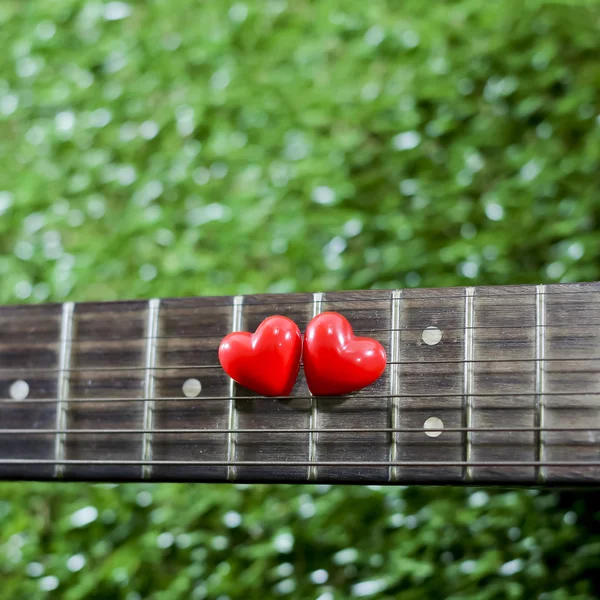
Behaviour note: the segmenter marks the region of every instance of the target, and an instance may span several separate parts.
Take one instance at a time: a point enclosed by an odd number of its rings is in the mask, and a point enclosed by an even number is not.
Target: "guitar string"
[[[440,365],[453,364],[462,365],[466,363],[481,364],[511,363],[566,362],[591,362],[600,360],[600,356],[596,357],[564,357],[542,358],[517,358],[495,359],[475,359],[471,360],[459,359],[433,360],[391,361],[387,361],[386,365]],[[87,366],[81,367],[70,367],[66,369],[50,368],[26,367],[0,367],[0,372],[7,371],[13,373],[24,372],[47,373],[52,374],[62,372],[74,373],[103,372],[115,373],[137,371],[147,371],[146,367],[140,366],[108,367]],[[196,370],[211,369],[222,369],[221,365],[216,363],[207,365],[178,365],[156,366],[151,370],[156,371]],[[578,370],[569,372],[583,372],[600,373],[600,371],[592,370]]]
[[[556,291],[545,291],[540,293],[525,291],[526,288],[534,288],[536,284],[523,284],[515,286],[481,286],[476,288],[478,299],[486,298],[499,299],[515,296],[520,297],[537,296],[541,295],[564,297],[599,293],[600,289],[564,291],[560,289]],[[165,298],[163,302],[166,310],[197,311],[203,311],[221,308],[231,308],[231,301],[222,304],[208,303],[209,297],[187,297],[173,299]],[[405,300],[438,300],[455,298],[464,300],[464,291],[456,294],[438,293],[442,290],[447,289],[461,291],[462,287],[454,288],[401,288],[405,295]],[[384,303],[390,302],[390,297],[351,297],[370,291],[374,292],[378,290],[348,290],[341,292],[325,292],[324,303],[328,304],[345,303],[379,302]],[[307,305],[311,304],[312,293],[300,293],[291,293],[290,296],[305,295],[307,299],[297,300],[287,300],[281,295],[274,294],[272,298],[267,294],[257,296],[265,296],[265,302],[253,302],[253,295],[245,295],[244,308],[267,306],[271,307],[276,306]],[[89,310],[83,314],[102,314],[104,310],[94,311],[90,309],[94,306],[101,305],[104,309],[113,306],[124,306],[127,310],[129,304],[138,304],[140,309],[144,310],[148,300],[126,300],[114,302],[109,301],[101,303],[93,302],[78,303],[75,305]],[[41,308],[46,309],[53,308],[57,311],[55,317],[59,317],[61,304],[57,303],[45,304],[3,305],[0,309],[11,313]],[[478,290],[487,290],[496,288],[498,293],[484,293]],[[391,296],[392,289],[379,290],[382,295],[388,294]],[[420,295],[414,294],[414,290],[427,291],[430,294]],[[214,296],[215,299],[233,298],[233,296]],[[332,296],[345,295],[345,298],[326,298]],[[571,286],[579,284],[548,284]],[[587,285],[594,285],[598,282],[588,282]],[[193,301],[200,301],[200,304],[193,305]],[[599,302],[588,302],[587,304],[599,304]],[[28,316],[33,319],[40,317]],[[506,289],[516,291],[501,291]]]
[[[33,428],[35,429],[0,429],[0,435],[41,434],[75,434],[79,433],[102,434],[185,433],[230,433],[234,430],[221,428],[213,429],[193,429],[189,428],[177,429],[126,429],[114,430],[97,428],[93,429],[76,429],[56,430]],[[265,428],[237,429],[237,433],[307,433],[311,432],[338,433],[344,432],[365,433],[420,433],[434,430],[434,428],[415,427],[405,428],[389,428],[324,428],[320,429],[300,428]],[[507,428],[473,427],[442,427],[442,432],[465,432],[469,431],[485,433],[502,432],[587,432],[600,431],[600,428],[592,427],[579,428],[573,427],[511,427]],[[465,395],[457,394],[384,395],[368,395],[349,397],[320,397],[324,400],[361,400],[365,398],[385,399],[394,398],[436,398],[461,397]],[[131,403],[145,402],[146,398],[116,398],[71,398],[69,404],[80,404]],[[215,397],[192,397],[153,398],[154,402],[188,402],[212,400],[223,401],[230,400],[225,395]],[[23,400],[2,401],[2,403],[17,405],[21,404],[56,403],[55,398],[37,399],[28,398]],[[527,393],[515,394],[473,393],[472,397],[528,397],[542,394]],[[553,396],[598,396],[600,392],[545,392],[544,395]],[[254,396],[246,397],[240,396],[240,400],[278,400],[274,397]],[[310,400],[311,396],[280,397],[284,400],[296,400],[301,399]],[[573,408],[573,403],[567,405],[552,407],[556,410]],[[494,410],[510,410],[509,406],[494,407]],[[441,407],[442,412],[447,412],[447,408]],[[426,411],[436,413],[435,409]]]
[[[555,295],[559,296],[572,295],[579,295],[600,292],[600,291],[544,292],[539,294],[529,293],[479,294],[477,297],[478,301],[484,298],[490,298],[497,299],[509,296],[527,296],[538,297],[542,295]],[[83,342],[111,342],[135,341],[146,339],[143,335],[134,337],[96,338],[81,339],[81,338],[72,338],[68,341]],[[385,310],[391,302],[391,298],[366,298],[359,300],[350,300],[346,299],[336,300],[324,300],[329,303],[368,302],[382,302],[381,310]],[[464,295],[439,296],[419,296],[405,297],[404,301],[419,299],[428,300],[453,298],[464,299]],[[201,336],[154,336],[154,339],[175,339],[189,338],[200,339],[217,337],[221,334]],[[527,324],[517,326],[475,326],[474,328],[481,329],[485,328],[490,329],[528,328]],[[388,332],[392,329],[355,329],[360,333]],[[270,302],[248,304],[245,309],[258,306],[267,306],[274,311],[274,304]],[[373,308],[357,308],[349,307],[344,312],[371,312]],[[283,303],[286,307],[295,304],[311,305],[308,301]],[[577,326],[597,326],[597,323],[578,323]],[[6,335],[3,336],[0,331],[0,344],[4,341],[10,342]],[[567,324],[558,324],[546,326],[550,327],[575,326]],[[29,317],[25,315],[26,320],[39,320],[40,317]],[[17,308],[32,308],[37,305],[24,305]],[[600,304],[599,302],[587,302],[586,305],[593,305]],[[2,317],[2,310],[8,307],[0,307],[0,324]],[[54,341],[37,342],[32,343],[51,344]],[[413,330],[413,328],[404,328],[399,331],[406,331]],[[221,307],[231,308],[232,304],[228,304]],[[16,331],[17,335],[22,336],[24,332]],[[202,307],[204,313],[210,307]],[[466,329],[461,327],[455,327],[451,329]],[[86,313],[101,315],[102,311],[97,313]],[[503,307],[498,303],[499,308]],[[535,327],[532,322],[531,327]]]
[[[374,468],[395,466],[408,468],[449,467],[471,467],[475,468],[498,467],[545,467],[568,468],[600,467],[600,461],[468,461],[367,461],[363,460],[347,461],[265,460],[244,461],[210,460],[199,461],[195,460],[146,460],[112,459],[101,460],[95,459],[64,459],[58,460],[52,459],[24,458],[20,459],[6,458],[0,458],[0,466],[19,465],[60,465],[101,466],[140,466],[144,465],[161,466],[221,466],[254,467],[274,466],[283,467],[308,467],[312,466],[350,468],[358,467],[365,468]]]
[[[461,364],[465,362],[464,360],[455,361],[399,361],[393,364],[432,364],[455,363]],[[472,362],[530,362],[537,362],[538,359],[503,359],[497,360],[489,359],[487,360],[481,360],[469,361]],[[218,365],[211,366],[203,365],[186,365],[178,367],[160,367],[156,369],[197,368],[218,368]],[[598,360],[600,357],[596,358],[587,357],[582,359],[558,358],[550,359],[544,359],[547,360],[563,361],[572,360]],[[104,369],[109,371],[122,370],[143,370],[143,368],[135,367],[126,368],[119,368],[121,369],[108,368]],[[96,368],[84,367],[78,370],[94,370]],[[387,329],[389,330],[382,330],[388,332],[393,330]],[[578,293],[590,293],[586,291]],[[69,369],[69,371],[73,371],[77,369]],[[35,398],[30,400],[35,402]],[[567,292],[571,294],[576,292]],[[459,298],[462,296],[455,296]]]
[[[485,298],[500,299],[513,296],[521,297],[526,296],[538,297],[543,296],[557,296],[580,295],[600,292],[600,290],[584,290],[548,292],[507,292],[495,294],[477,293],[478,301]],[[68,341],[83,342],[118,342],[143,340],[147,337],[137,336],[130,338],[125,337],[105,338],[72,338]],[[325,299],[325,303],[343,303],[382,302],[382,309],[386,309],[391,300],[391,298],[370,298],[329,300]],[[409,295],[404,297],[403,301],[418,300],[432,300],[453,298],[464,299],[464,294],[452,295],[438,295],[434,293],[426,296]],[[198,339],[219,337],[220,334],[203,336],[154,336],[154,339],[176,339],[189,338]],[[15,309],[19,312],[45,305],[14,305],[10,306],[0,307],[0,323],[3,309]],[[279,303],[271,301],[262,303],[257,303],[248,302],[245,306],[246,310],[259,306],[267,306],[271,309]],[[476,329],[493,329],[528,328],[527,324],[517,326],[475,326]],[[194,311],[201,308],[203,312],[212,308],[231,308],[232,304],[189,307]],[[282,306],[290,306],[295,304],[310,306],[313,300],[304,300],[300,301],[281,301]],[[393,329],[356,329],[355,332],[359,333],[391,332]],[[355,308],[349,307],[345,312],[358,312],[371,311],[371,308]],[[564,324],[546,325],[546,327],[574,327],[574,325]],[[599,323],[578,323],[577,326],[597,326]],[[130,301],[140,303],[143,310],[147,310],[145,301]],[[417,328],[403,328],[399,331],[419,330]],[[30,317],[26,315],[22,318],[36,320],[41,317]],[[586,306],[600,304],[599,302],[586,302]],[[85,315],[104,314],[100,311],[95,313],[82,313]],[[32,343],[47,344],[52,344],[54,341],[38,342]],[[464,330],[464,327],[445,328],[448,329]],[[0,333],[0,344],[5,337]],[[344,292],[350,295],[357,292]],[[184,310],[188,307],[183,307],[177,310]],[[14,332],[21,336],[23,332]],[[384,291],[391,295],[391,291]],[[168,300],[164,303],[168,306]],[[112,303],[106,303],[107,307]],[[499,303],[498,308],[502,308]]]
[[[170,335],[122,337],[118,336],[110,337],[90,337],[84,336],[70,337],[66,341],[78,344],[95,343],[114,343],[133,342],[151,340],[205,340],[225,337],[225,332],[206,335]],[[434,325],[446,332],[450,331],[485,330],[535,330],[536,326],[533,322],[529,325],[481,325],[465,327],[459,325],[451,326],[445,326],[443,322],[437,321]],[[422,332],[425,328],[421,327],[387,328],[354,328],[354,333],[367,334],[399,332],[409,332],[413,331]],[[582,328],[600,327],[600,322],[577,322],[576,324],[563,322],[554,324],[549,324],[538,326],[545,329]],[[52,346],[58,344],[58,340],[26,340],[27,333],[15,332],[20,341],[25,337],[24,346]],[[0,345],[13,342],[9,336],[5,335],[0,330]]]
[[[600,396],[600,391],[545,392],[484,392],[468,394],[460,393],[434,393],[390,394],[368,394],[340,396],[319,396],[320,400],[335,402],[344,402],[369,399],[389,399],[396,398],[400,399],[443,398],[461,398],[465,397],[515,399],[526,397],[548,396],[573,397],[581,396],[590,397]],[[148,398],[136,396],[119,396],[82,398],[76,397],[67,399],[69,404],[88,403],[142,403],[151,400],[159,403],[178,402],[189,403],[221,401],[230,401],[230,396],[199,396],[194,397],[184,396],[176,396]],[[300,400],[309,400],[314,396],[308,395],[282,396],[236,396],[236,399],[246,401],[276,401],[280,402]],[[44,398],[28,398],[22,399],[0,398],[0,408],[4,405],[39,404],[56,403],[56,397]],[[555,407],[556,409],[573,408],[572,404]]]
[[[521,461],[515,462],[492,463],[488,462],[479,463],[460,461],[454,461],[443,463],[437,462],[405,463],[405,466],[425,466],[429,465],[444,466],[486,466],[537,466],[541,465],[546,466],[552,466],[552,465],[569,467],[584,466],[591,466],[595,463],[587,462],[578,463],[572,462],[553,463],[547,462],[533,462],[525,463]],[[233,464],[240,465],[244,464],[262,466],[269,464],[274,465],[278,464],[291,466],[290,461],[283,461],[279,463],[276,461],[250,461],[242,462],[212,461],[211,463],[194,461],[192,464],[190,461],[125,461],[97,461],[93,464],[136,464],[179,464],[183,465],[196,464]],[[497,432],[526,431],[597,431],[593,428],[585,428],[581,429],[575,428],[516,428],[512,429],[508,428],[444,428],[443,432],[458,431],[475,431],[486,432],[497,431]],[[342,466],[346,464],[349,466],[401,466],[404,464],[399,462],[394,463],[388,462],[379,463],[371,461],[361,463],[354,461],[350,463],[340,463],[339,461],[335,463],[321,463],[307,462],[295,463],[299,466],[321,465]],[[377,301],[385,303],[389,302],[389,299],[375,298],[364,298],[355,300],[351,299],[333,300],[326,301],[330,303],[337,302],[354,302]],[[149,431],[156,433],[166,433],[170,431],[180,433],[190,433],[190,430],[123,430],[122,433],[143,433]],[[387,429],[375,430],[370,432],[403,432],[421,432],[432,431],[432,429],[417,429],[401,430],[386,428]],[[90,461],[77,461],[67,460],[63,461],[47,460],[43,464],[92,464]],[[402,361],[397,364],[433,364],[443,362],[452,362],[463,363],[466,361]],[[570,292],[545,292],[544,295],[558,295],[577,294],[596,293],[593,289],[584,291]],[[479,294],[478,298],[488,297],[493,298],[505,297],[509,295],[516,295],[520,296],[529,295],[536,295],[527,293],[506,293],[497,295],[489,295]],[[433,300],[432,299],[452,298],[462,299],[464,295],[459,295],[453,296],[450,295],[446,296],[425,296],[420,298]],[[478,361],[471,362],[515,362],[534,361],[537,359],[522,359],[512,360],[508,359],[503,361],[494,360]],[[506,326],[484,327],[480,326],[475,328],[501,329],[510,328],[525,328],[528,326],[518,326],[514,327]],[[513,394],[507,394],[489,394],[489,396],[531,396],[531,393]],[[555,393],[557,395],[590,395],[590,392]],[[582,359],[563,358],[547,359],[545,360],[599,360],[590,357]],[[252,429],[247,433],[266,433],[278,430]],[[281,430],[287,433],[302,433],[302,429]],[[13,459],[19,461],[20,464],[31,463],[32,459]],[[110,432],[110,430],[90,430],[90,433],[102,433],[103,431]],[[64,430],[65,432],[76,433],[81,433],[83,430]],[[182,400],[202,400],[207,398],[186,398],[179,399]],[[99,399],[81,399],[85,402],[97,402]],[[332,429],[314,430],[332,433],[336,431]],[[365,433],[371,431],[358,428],[357,432]],[[211,430],[197,430],[196,433],[207,433]],[[427,394],[421,397],[426,397],[441,396]],[[165,367],[165,369],[175,369],[183,367]],[[260,399],[260,397],[248,397],[253,400]],[[178,400],[175,398],[166,398],[162,400]],[[355,330],[358,331],[369,331],[373,332],[377,330]],[[420,299],[416,295],[409,299]],[[224,397],[217,397],[214,399],[229,399]],[[54,433],[60,433],[60,430],[53,430]],[[383,329],[382,331],[390,332],[390,329]],[[482,394],[471,394],[474,396],[482,396]],[[0,464],[6,461],[0,458]],[[564,324],[564,326],[574,327],[572,325]],[[257,306],[260,304],[257,303],[249,306]],[[36,464],[40,464],[39,461],[33,460]],[[585,326],[585,324],[577,324],[577,326]],[[464,394],[456,394],[456,396],[464,396]],[[200,367],[189,366],[189,368],[198,368]],[[304,302],[297,302],[296,304],[304,304]],[[118,430],[113,430],[116,435]],[[286,304],[294,304],[293,301]],[[122,337],[121,339],[114,341],[123,341]],[[56,402],[53,398],[50,402]],[[224,433],[228,430],[220,430]],[[244,430],[236,430],[240,433]],[[414,395],[406,397],[417,397]],[[125,400],[132,400],[129,397]],[[589,326],[596,325],[590,323]],[[31,399],[34,403],[36,399]],[[209,367],[204,366],[204,368],[213,368]],[[222,305],[228,307],[231,305]],[[413,328],[419,330],[422,328]],[[106,370],[115,370],[110,368]],[[549,325],[546,327],[554,327]],[[113,398],[109,400],[117,400]],[[311,430],[303,430],[307,432]]]
[[[308,427],[292,428],[173,428],[160,429],[155,428],[147,429],[80,429],[76,428],[56,429],[25,428],[11,429],[6,428],[0,429],[0,436],[21,435],[55,435],[59,434],[108,435],[119,435],[132,434],[136,435],[151,434],[227,434],[231,433],[242,434],[293,434],[316,433],[369,433],[455,433],[464,432],[487,433],[529,433],[533,432],[554,433],[581,433],[600,432],[600,426],[596,427],[449,427],[444,426],[438,429],[430,427],[389,428],[391,427],[361,428],[354,427],[346,428],[312,428]]]

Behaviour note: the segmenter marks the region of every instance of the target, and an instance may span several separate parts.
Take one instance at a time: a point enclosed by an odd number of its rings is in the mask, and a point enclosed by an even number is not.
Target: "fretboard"
[[[172,299],[100,303],[75,303],[0,307],[0,478],[47,480],[300,482],[567,485],[600,483],[600,283],[483,287]],[[375,384],[348,396],[312,397],[301,372],[290,398],[265,398],[236,385],[219,366],[217,351],[221,338],[231,331],[253,331],[268,315],[279,314],[293,319],[303,332],[311,318],[322,311],[338,311],[350,321],[357,335],[373,337],[384,345],[388,358],[387,370]]]

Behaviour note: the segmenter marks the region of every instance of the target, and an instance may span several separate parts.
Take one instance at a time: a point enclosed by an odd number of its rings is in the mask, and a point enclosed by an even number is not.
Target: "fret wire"
[[[392,428],[397,430],[400,422],[400,404],[397,395],[399,389],[400,365],[399,359],[400,349],[400,326],[402,291],[397,290],[392,292],[391,303],[391,317],[390,342],[391,358],[390,381],[391,415],[391,420]],[[398,458],[398,432],[393,430],[391,434],[390,455],[390,462],[396,462]],[[390,482],[395,482],[399,480],[399,472],[397,467],[390,467],[389,472],[389,478]]]
[[[111,459],[107,460],[91,459],[63,459],[58,461],[53,459],[9,459],[0,458],[0,465],[39,465],[50,464],[100,466],[127,465],[176,466],[227,466],[236,467],[241,466],[258,467],[271,466],[306,467],[310,466],[325,467],[370,467],[377,468],[394,466],[401,467],[417,467],[421,468],[436,467],[461,467],[465,468],[494,467],[548,467],[567,468],[600,467],[600,461],[548,461],[543,463],[534,461],[476,461],[468,463],[464,461],[408,461],[392,463],[388,461],[319,461],[315,463],[308,461],[235,461],[219,460],[196,461],[174,460],[154,460],[150,461]]]
[[[229,381],[229,403],[228,428],[231,430],[228,434],[227,441],[227,457],[229,461],[235,461],[236,453],[237,435],[235,431],[238,427],[239,419],[236,397],[236,382],[230,378]],[[232,304],[232,332],[234,332],[242,330],[242,316],[244,296],[234,296]],[[237,473],[234,465],[229,465],[227,469],[227,480],[231,481],[235,480]]]
[[[535,367],[535,388],[536,394],[535,398],[534,425],[539,428],[535,433],[534,440],[535,446],[534,459],[539,462],[544,459],[543,447],[544,441],[541,428],[544,426],[544,402],[543,397],[545,378],[544,368],[545,350],[545,332],[546,320],[545,285],[538,285],[536,288],[536,303],[535,356],[536,360]],[[540,467],[536,467],[535,472],[535,479],[537,483],[541,484],[545,483],[545,471]]]
[[[230,401],[230,396],[202,396],[196,397],[174,396],[168,397],[152,398],[156,402],[179,402],[186,401],[190,402],[207,401]],[[101,398],[70,398],[69,403],[143,402],[147,399],[143,397],[105,397]],[[518,393],[510,392],[500,392],[496,393],[473,393],[468,396],[478,398],[484,397],[503,398],[533,397],[541,394],[534,392],[522,392]],[[462,393],[446,393],[438,394],[434,393],[426,394],[421,393],[409,394],[398,394],[392,397],[409,399],[420,398],[451,398],[455,397],[464,398],[466,394]],[[278,399],[283,401],[300,400],[310,400],[312,396],[294,395],[296,396],[236,396],[236,400],[271,400]],[[391,394],[361,394],[352,396],[326,396],[318,397],[321,401],[325,400],[338,401],[342,398],[347,399],[371,399],[392,398]],[[19,404],[56,403],[56,398],[44,398],[40,399],[28,398],[21,400],[11,398],[0,399],[0,407],[4,404]],[[562,396],[566,397],[581,396],[590,396],[595,397],[600,395],[600,391],[596,392],[585,391],[565,392],[548,392],[544,391],[543,396]]]
[[[113,337],[109,338],[101,337],[84,338],[78,337],[69,339],[70,342],[86,343],[127,342],[145,341],[148,336],[139,336],[135,337]],[[219,335],[170,335],[168,336],[157,336],[153,339],[160,340],[193,340],[216,339],[220,340],[223,336]],[[537,326],[533,324],[531,325],[491,325],[473,326],[472,329],[493,330],[532,329]],[[365,329],[353,329],[356,334],[390,333],[395,330],[391,328],[369,328]],[[544,328],[549,329],[573,328],[575,325],[571,323],[555,323],[551,325],[545,325]],[[31,340],[24,343],[25,346],[35,346],[39,345],[46,346],[53,345],[55,342]],[[600,322],[579,322],[576,327],[600,327]],[[408,327],[397,329],[401,332],[406,331],[422,331],[423,327]],[[459,327],[445,327],[444,331],[448,332],[455,331],[462,331],[467,328],[461,326]],[[8,339],[3,342],[0,336],[0,345],[9,343]]]
[[[472,447],[472,438],[470,429],[472,426],[472,395],[474,383],[473,363],[474,355],[474,337],[473,332],[475,288],[470,287],[465,288],[464,321],[466,331],[464,337],[464,371],[463,375],[464,379],[463,418],[463,425],[467,428],[464,438],[464,463],[471,463]],[[466,466],[463,471],[463,478],[467,481],[473,481],[473,473],[470,467]]]
[[[136,435],[153,434],[217,434],[240,433],[248,434],[253,433],[274,433],[278,434],[289,433],[413,433],[426,433],[432,429],[423,427],[401,428],[388,427],[380,428],[310,428],[213,428],[209,429],[193,428],[159,429],[38,429],[0,429],[0,435],[49,435],[64,434],[103,435],[117,435],[132,434]],[[537,427],[444,427],[441,433],[462,433],[466,432],[489,433],[558,432],[565,433],[579,433],[600,432],[600,427]]]
[[[69,302],[62,305],[61,329],[59,351],[59,364],[57,384],[56,413],[56,429],[60,431],[56,433],[55,438],[54,456],[57,461],[65,458],[66,444],[66,433],[59,432],[67,428],[67,418],[69,387],[69,376],[71,356],[71,347],[72,331],[74,316],[74,303]],[[63,477],[65,472],[65,468],[63,464],[56,462],[54,472],[54,477],[58,479]]]
[[[318,410],[318,398],[311,394],[310,403],[310,416],[309,423],[311,428],[318,430],[318,421],[319,417]],[[317,436],[314,431],[309,433],[308,448],[309,461],[313,463],[317,461],[317,445],[318,441]],[[323,293],[318,292],[313,294],[312,319],[322,312],[323,298]],[[307,473],[307,480],[317,480],[317,467],[309,466]]]
[[[158,330],[160,303],[160,299],[152,299],[148,301],[147,314],[147,324],[146,324],[148,335],[146,343],[145,356],[145,363],[144,392],[145,400],[143,408],[143,419],[144,429],[151,432],[145,433],[142,440],[142,458],[145,462],[151,460],[153,455],[151,430],[153,429],[154,417],[155,378],[154,371],[156,364],[156,350],[155,337]],[[151,479],[152,469],[150,465],[145,464],[142,468],[141,479]]]
[[[600,361],[600,356],[596,357],[583,357],[579,358],[571,357],[538,358],[504,359],[475,359],[467,361],[466,359],[430,360],[395,361],[388,361],[386,365],[434,365],[457,364],[474,363],[472,364],[488,363],[492,364],[501,363],[535,363],[540,361],[557,363],[558,362],[587,362]],[[47,368],[25,367],[20,368],[10,367],[0,367],[0,372],[7,371],[18,373],[26,372],[45,373],[57,373],[62,371],[66,371],[70,373],[79,372],[118,372],[145,371],[146,367],[130,366],[132,367],[82,367],[62,369],[58,368]],[[221,369],[221,364],[211,364],[208,365],[155,366],[154,371],[200,370],[203,369]],[[579,371],[582,372],[598,372],[596,371]]]

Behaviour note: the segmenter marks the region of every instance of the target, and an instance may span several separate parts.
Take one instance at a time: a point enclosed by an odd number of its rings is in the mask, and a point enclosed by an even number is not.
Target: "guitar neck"
[[[300,482],[565,485],[600,484],[600,283],[433,289],[173,299],[100,303],[0,307],[0,478],[47,480]],[[384,345],[389,360],[385,373],[375,384],[346,397],[312,397],[301,372],[290,398],[264,398],[236,385],[220,368],[216,354],[221,338],[231,331],[255,329],[268,315],[279,314],[292,318],[303,331],[312,317],[322,311],[336,311],[347,317],[357,334],[373,337]]]

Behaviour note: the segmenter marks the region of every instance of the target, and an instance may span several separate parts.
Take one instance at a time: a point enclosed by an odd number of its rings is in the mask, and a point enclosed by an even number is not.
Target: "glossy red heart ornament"
[[[306,330],[303,349],[303,363],[308,386],[312,394],[319,396],[329,396],[346,394],[364,388],[378,379],[386,368],[386,353],[381,344],[372,338],[356,337],[348,320],[339,313],[331,312],[324,312],[312,319]]]
[[[302,347],[302,338],[298,326],[288,318],[281,316],[270,316],[261,323],[254,334],[247,332],[236,332],[228,334],[221,342],[218,353],[220,363],[227,374],[239,384],[262,395],[269,396],[286,396],[290,394],[298,374]]]

